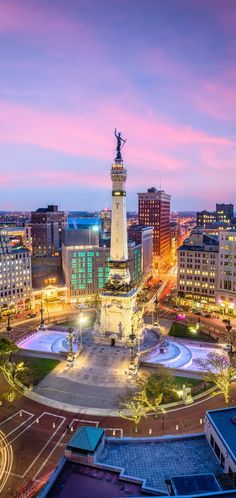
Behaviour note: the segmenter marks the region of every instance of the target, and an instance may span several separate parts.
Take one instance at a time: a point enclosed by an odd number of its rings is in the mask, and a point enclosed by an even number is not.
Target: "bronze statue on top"
[[[118,161],[123,161],[121,154],[121,150],[126,142],[121,136],[121,132],[118,132],[117,134],[116,128],[114,133],[117,140],[117,145],[116,149],[117,153],[115,160],[115,161],[120,162]]]

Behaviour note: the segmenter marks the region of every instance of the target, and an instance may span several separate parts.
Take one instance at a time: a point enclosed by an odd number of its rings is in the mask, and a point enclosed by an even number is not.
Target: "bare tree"
[[[140,422],[142,417],[147,417],[147,413],[150,411],[150,407],[146,406],[142,401],[133,399],[129,402],[125,403],[122,404],[123,408],[129,413],[120,412],[120,416],[125,419],[133,421],[135,425],[135,432],[139,431],[138,430],[138,425]]]
[[[196,362],[201,368],[204,372],[204,379],[208,382],[215,384],[223,395],[226,403],[227,405],[230,399],[231,383],[236,377],[236,369],[231,366],[230,362],[228,357],[224,355],[216,353],[209,353],[206,359],[197,358]]]

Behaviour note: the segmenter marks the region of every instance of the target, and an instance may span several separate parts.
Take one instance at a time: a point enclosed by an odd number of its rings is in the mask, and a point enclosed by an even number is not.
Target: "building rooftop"
[[[104,433],[104,429],[86,426],[83,427],[79,428],[73,436],[69,441],[67,445],[67,448],[72,449],[82,450],[83,451],[94,452]]]
[[[236,460],[236,407],[231,407],[233,408],[228,408],[220,410],[212,410],[205,412],[208,419],[212,424],[219,436],[223,443],[225,443],[235,462]]]
[[[217,492],[221,491],[220,485],[218,483],[213,473],[209,474],[200,474],[185,476],[181,476],[173,477],[170,479],[173,490],[175,495],[180,495],[201,494],[204,492],[212,492],[216,491]]]
[[[98,463],[115,466],[121,468],[123,472],[122,475],[143,479],[146,481],[146,486],[153,488],[161,492],[167,492],[166,479],[171,479],[172,477],[211,473],[216,474],[222,473],[222,469],[210,447],[204,435],[199,435],[190,437],[186,436],[168,438],[151,438],[145,441],[141,439],[124,439],[119,441],[107,440],[103,449],[97,459]]]

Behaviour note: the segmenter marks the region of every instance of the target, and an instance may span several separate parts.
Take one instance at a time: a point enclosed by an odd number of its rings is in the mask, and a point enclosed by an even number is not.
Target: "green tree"
[[[25,376],[28,372],[29,371],[28,367],[26,367],[24,362],[19,362],[17,363],[13,362],[9,362],[8,365],[8,371],[11,376],[13,381],[18,380],[23,380]]]
[[[7,361],[10,359],[11,355],[19,351],[19,349],[17,345],[14,342],[7,338],[3,337],[1,337],[0,340],[0,360],[3,361]]]
[[[169,369],[161,365],[158,365],[156,372],[150,375],[142,377],[139,383],[141,388],[145,389],[147,396],[149,400],[153,400],[158,399],[158,396],[162,395],[162,401],[167,402],[176,398],[177,400],[177,395],[175,391],[175,381],[174,377]]]
[[[160,411],[160,404],[162,400],[163,396],[163,394],[161,393],[157,393],[152,397],[149,398],[145,389],[143,389],[143,390],[136,394],[133,399],[136,401],[138,401],[149,408],[150,411],[154,411],[155,412],[155,416],[159,416],[158,415]]]
[[[204,379],[208,382],[214,383],[218,388],[220,392],[224,397],[226,405],[229,403],[231,390],[231,385],[232,381],[236,379],[236,369],[231,366],[229,358],[224,355],[216,353],[209,353],[206,359],[199,358],[196,362],[204,372]]]

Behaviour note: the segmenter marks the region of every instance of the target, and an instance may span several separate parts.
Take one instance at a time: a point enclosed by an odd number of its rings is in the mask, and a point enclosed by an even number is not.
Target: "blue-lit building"
[[[75,297],[75,296],[97,294],[104,286],[108,282],[109,269],[110,249],[111,248],[97,245],[79,245],[79,239],[77,239],[77,244],[64,243],[62,246],[62,266],[66,285],[69,290],[70,296]],[[140,284],[142,277],[142,256],[141,245],[135,245],[135,243],[131,243],[128,248],[129,252],[130,267],[131,279]]]

